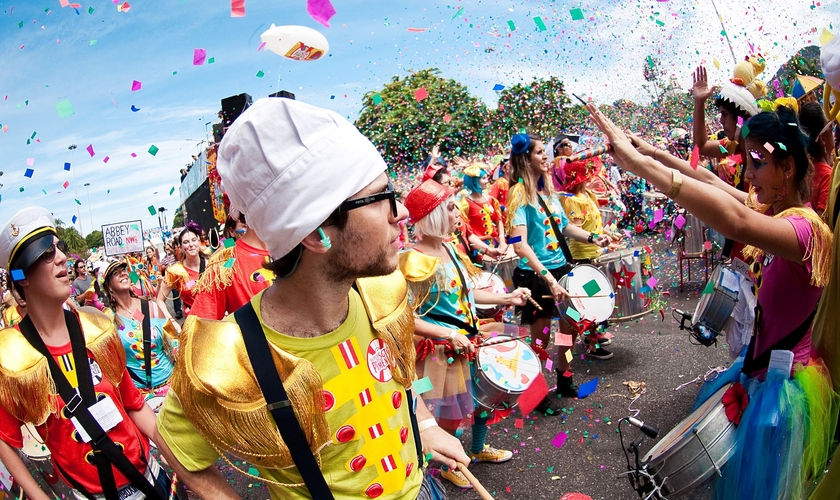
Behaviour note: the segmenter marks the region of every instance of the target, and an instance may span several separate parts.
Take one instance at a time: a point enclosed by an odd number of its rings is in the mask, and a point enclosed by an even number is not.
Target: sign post
[[[142,222],[139,220],[102,225],[102,232],[105,254],[108,256],[115,256],[135,252],[143,253],[144,249]]]

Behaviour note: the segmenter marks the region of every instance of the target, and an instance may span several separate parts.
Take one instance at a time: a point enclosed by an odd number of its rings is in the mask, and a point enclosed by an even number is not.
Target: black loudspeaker
[[[283,90],[269,95],[269,97],[280,98],[289,98],[287,99],[295,100],[295,96],[293,93]]]
[[[252,104],[252,99],[250,95],[244,93],[237,95],[228,97],[221,100],[221,105],[224,118],[224,126],[228,128],[240,114]]]
[[[224,128],[223,124],[219,123],[217,123],[213,125],[213,129],[214,141],[217,143],[221,142],[222,139],[224,135]]]

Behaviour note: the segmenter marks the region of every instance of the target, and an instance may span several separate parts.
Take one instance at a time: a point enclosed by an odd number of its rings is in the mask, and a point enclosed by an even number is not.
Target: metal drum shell
[[[697,217],[683,209],[682,208],[674,218],[674,223],[672,223],[672,235],[675,240],[682,236],[681,249],[687,255],[695,255],[702,254],[705,250],[704,244],[705,240],[704,234],[705,226]],[[680,215],[684,216],[685,222],[682,228],[676,228],[676,218]]]
[[[644,468],[655,480],[660,487],[663,495],[674,497],[690,492],[708,479],[730,459],[736,448],[736,432],[734,424],[726,417],[724,406],[721,402],[724,394],[732,384],[728,384],[717,392],[705,403],[682,421],[653,447],[644,458]],[[684,427],[688,427],[669,447],[664,446],[670,438]]]
[[[692,327],[696,328],[701,325],[713,331],[718,334],[722,333],[725,326],[735,308],[738,298],[738,293],[726,289],[718,284],[721,278],[724,267],[731,272],[738,274],[737,272],[724,265],[718,265],[711,274],[709,280],[715,284],[714,291],[710,294],[702,294],[692,319]]]
[[[642,283],[642,267],[643,257],[647,254],[642,247],[634,247],[605,254],[597,258],[594,263],[607,277],[614,291],[615,297],[615,309],[609,321],[616,322],[628,321],[650,312],[650,308],[644,309],[645,300],[641,293]],[[627,266],[627,271],[635,273],[631,281],[631,287],[623,286],[619,287],[614,275],[620,273],[623,266]]]

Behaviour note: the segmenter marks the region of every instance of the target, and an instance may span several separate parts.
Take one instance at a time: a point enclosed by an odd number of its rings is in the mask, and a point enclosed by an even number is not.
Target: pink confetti
[[[553,368],[553,362],[551,359],[547,359],[545,365],[545,369],[550,372]]]
[[[142,85],[142,83],[136,80],[134,80],[132,84],[131,91],[137,91],[141,89]]]
[[[561,448],[565,443],[568,438],[568,433],[561,431],[552,439],[551,444],[557,448]]]
[[[111,157],[107,156],[103,159],[103,163],[108,163],[108,162],[110,158]]]
[[[30,166],[34,165],[35,159],[33,158],[28,158],[26,161],[26,165],[29,166]]]
[[[655,288],[658,282],[658,281],[655,277],[651,277],[647,282],[647,286],[651,288]]]
[[[95,154],[92,144],[90,144],[86,149],[91,157],[93,157]]]
[[[772,154],[773,153],[775,148],[768,142],[767,141],[764,145],[765,149],[770,153]]]
[[[409,32],[414,32],[416,33],[423,32],[427,31],[428,28],[416,28],[411,27],[407,28],[408,33]]]
[[[674,225],[678,228],[676,229],[681,229],[685,226],[686,221],[685,217],[681,214],[678,214],[674,221]]]
[[[336,12],[330,0],[307,0],[307,11],[313,19],[328,28],[330,27],[329,20],[334,16]]]
[[[697,169],[699,162],[699,158],[700,156],[699,151],[699,147],[695,145],[692,151],[690,159],[690,166],[695,170]]]
[[[258,48],[258,52],[262,51],[265,46],[266,46],[266,42],[262,42],[259,46]]]
[[[428,98],[428,94],[427,90],[423,87],[421,87],[414,92],[414,96],[417,101],[419,102],[427,98]]]
[[[231,0],[231,17],[245,17],[245,0]]]
[[[204,64],[206,57],[206,50],[199,48],[194,49],[193,65],[199,66]]]
[[[137,154],[135,153],[131,153],[131,157],[136,158],[137,156]]]

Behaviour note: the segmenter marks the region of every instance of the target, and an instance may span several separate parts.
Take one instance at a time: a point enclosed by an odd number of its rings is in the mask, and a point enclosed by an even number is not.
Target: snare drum
[[[485,256],[483,263],[484,270],[496,274],[501,277],[504,284],[509,289],[513,287],[512,277],[514,272],[518,265],[520,258],[515,254],[514,245],[508,245],[505,255],[499,259],[490,258]]]
[[[604,207],[599,207],[599,211],[601,216],[602,222],[603,227],[607,228],[617,222],[616,212],[613,209]]]
[[[72,489],[61,480],[54,469],[51,460],[51,453],[42,441],[36,430],[29,424],[25,424],[21,429],[23,437],[23,446],[20,452],[21,457],[30,470],[34,472],[36,476],[40,475],[43,480],[42,487],[46,487],[48,491],[52,492],[57,498],[75,498],[72,494]]]
[[[587,264],[575,266],[569,273],[558,280],[560,285],[569,292],[569,297],[564,299],[562,312],[576,321],[586,319],[598,324],[609,319],[613,312],[615,304],[615,296],[612,285],[605,274],[594,266]],[[574,318],[575,313],[568,313],[571,308],[580,316],[579,320]]]
[[[488,345],[484,345],[478,348],[475,364],[475,374],[473,378],[474,396],[476,403],[486,408],[491,409],[516,406],[519,397],[541,373],[541,365],[538,357],[532,349],[523,341],[504,335],[499,335],[489,340]]]
[[[675,497],[693,490],[722,468],[735,451],[736,440],[734,424],[727,419],[722,399],[724,394],[732,384],[728,384],[717,392],[666,435],[648,452],[643,461],[645,469],[663,496]]]
[[[620,250],[602,255],[595,260],[595,265],[607,276],[614,291],[616,308],[612,311],[612,320],[617,322],[631,320],[649,312],[650,308],[645,309],[646,300],[641,290],[644,282],[642,270],[647,261],[648,257],[644,249],[640,247]]]
[[[508,292],[502,279],[497,275],[484,271],[480,275],[474,283],[475,288],[488,291],[499,294]],[[505,305],[487,304],[481,304],[475,303],[477,315],[482,318],[491,318],[495,316],[500,312],[504,310]]]
[[[713,344],[717,336],[722,333],[725,325],[733,312],[739,296],[741,275],[729,266],[720,264],[713,271],[698,303],[692,319],[692,329],[697,340],[707,346]]]

